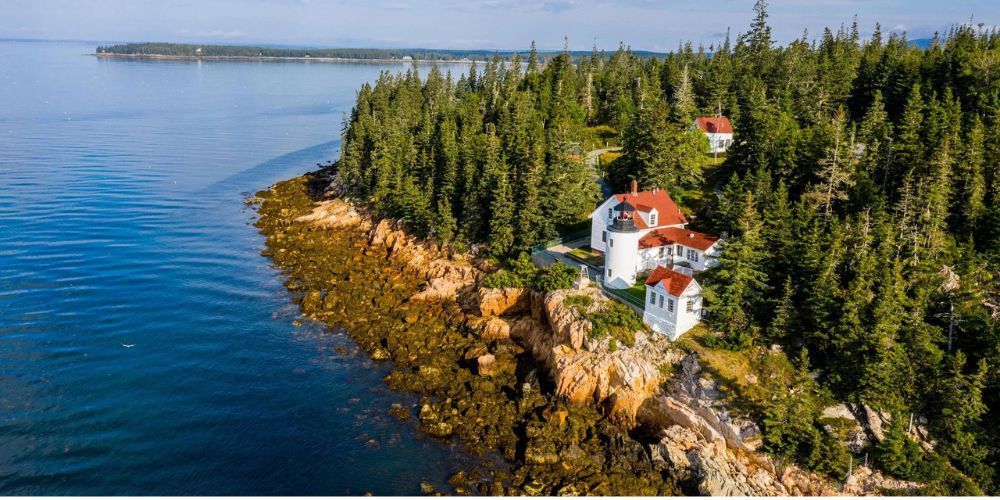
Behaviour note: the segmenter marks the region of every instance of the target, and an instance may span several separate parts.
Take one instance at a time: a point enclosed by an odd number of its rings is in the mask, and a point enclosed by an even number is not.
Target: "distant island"
[[[146,42],[97,46],[95,54],[100,57],[155,58],[188,59],[232,60],[255,59],[340,61],[405,61],[416,60],[450,62],[460,62],[485,61],[494,57],[508,61],[523,52],[508,50],[495,50],[427,49],[415,48],[393,49],[371,48],[297,48],[232,45],[208,45]],[[632,51],[632,55],[641,58],[662,57],[666,55],[649,51]],[[539,51],[538,56],[542,62],[563,52]],[[569,51],[570,55],[575,58],[593,55],[591,51]]]

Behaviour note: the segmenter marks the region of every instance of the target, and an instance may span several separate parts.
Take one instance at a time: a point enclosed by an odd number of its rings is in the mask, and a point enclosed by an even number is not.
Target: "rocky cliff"
[[[339,199],[328,199],[297,210],[283,209],[271,218],[295,217],[275,222],[268,240],[273,252],[314,252],[323,245],[339,245],[339,238],[360,234],[364,239],[337,249],[335,257],[372,266],[370,271],[346,270],[326,281],[342,284],[364,278],[363,272],[375,273],[387,282],[377,285],[379,293],[401,297],[396,303],[379,296],[335,297],[325,290],[305,290],[303,311],[317,310],[334,325],[351,314],[350,300],[371,301],[375,317],[354,317],[353,322],[366,335],[358,338],[375,359],[392,359],[406,367],[387,377],[390,386],[436,394],[438,399],[424,399],[419,409],[420,426],[434,436],[458,436],[469,442],[500,449],[507,459],[524,463],[511,475],[494,472],[492,484],[479,493],[676,493],[665,481],[669,476],[687,485],[685,492],[717,495],[874,494],[884,487],[907,490],[912,484],[890,481],[865,468],[858,469],[840,485],[792,466],[777,464],[757,451],[761,436],[755,424],[730,412],[711,377],[703,373],[696,357],[677,349],[662,336],[638,332],[634,346],[612,348],[607,339],[591,338],[592,326],[581,310],[565,303],[570,295],[586,295],[595,309],[608,300],[599,290],[557,291],[545,295],[522,289],[489,290],[477,287],[488,265],[472,257],[409,236],[398,223],[384,220],[374,224],[368,215]],[[596,424],[582,413],[541,397],[532,386],[531,370],[521,366],[522,353],[529,354],[542,369],[557,399],[582,409],[596,408],[622,428],[640,428],[652,438],[641,444],[608,428],[596,433],[584,430]],[[309,239],[311,230],[330,232],[304,250],[281,243],[292,224],[304,226],[302,238]],[[466,338],[449,334],[445,340],[432,337],[446,324],[467,331]],[[400,310],[398,324],[381,317],[386,306]],[[512,483],[511,489],[495,489],[500,482]],[[351,289],[364,294],[363,284]],[[407,416],[405,408],[392,410]],[[524,429],[511,435],[511,427]]]

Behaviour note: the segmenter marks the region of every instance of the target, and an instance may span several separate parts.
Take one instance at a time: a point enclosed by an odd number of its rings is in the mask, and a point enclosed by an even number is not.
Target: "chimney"
[[[633,179],[631,182],[631,192],[633,195],[637,195],[638,189],[638,185],[637,181]]]

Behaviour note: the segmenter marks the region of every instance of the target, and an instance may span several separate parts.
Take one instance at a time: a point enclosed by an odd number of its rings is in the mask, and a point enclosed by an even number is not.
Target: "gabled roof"
[[[654,286],[662,282],[664,288],[671,296],[680,297],[694,279],[690,276],[674,271],[663,266],[658,266],[652,272],[644,283],[649,286]]]
[[[698,117],[695,121],[696,125],[703,131],[707,133],[721,133],[732,134],[733,130],[730,122],[727,117]]]
[[[658,189],[653,191],[645,191],[634,193],[626,193],[613,195],[617,202],[627,201],[634,206],[643,208],[642,212],[647,212],[654,208],[658,211],[657,227],[681,224],[685,224],[688,222],[666,190]],[[649,227],[641,217],[637,217],[635,222],[638,229],[645,229]]]
[[[706,251],[719,241],[719,237],[682,228],[671,227],[654,230],[642,237],[639,242],[639,249],[654,248],[674,244],[679,244],[702,251]]]

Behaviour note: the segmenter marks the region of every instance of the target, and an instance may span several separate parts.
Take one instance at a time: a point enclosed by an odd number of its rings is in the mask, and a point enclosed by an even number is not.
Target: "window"
[[[607,231],[602,231],[602,242],[607,242]]]
[[[674,310],[674,300],[672,299],[668,299],[668,312],[673,312]]]
[[[613,240],[612,238],[609,242],[609,246],[612,247],[613,247]]]
[[[612,271],[609,267],[607,270],[608,277],[610,278],[612,275]]]
[[[683,258],[683,250],[681,246],[677,244],[676,249],[676,253],[677,257],[682,258]]]
[[[656,226],[657,224],[657,214],[655,213],[651,213],[649,217],[650,217],[650,226]]]
[[[688,260],[692,261],[693,262],[698,262],[699,259],[698,252],[692,249],[688,249]]]
[[[660,247],[659,250],[659,257],[662,258],[664,257],[665,253],[665,247]]]
[[[656,293],[651,290],[650,289],[650,294],[649,303],[655,305],[656,299]]]
[[[688,300],[686,306],[686,312],[690,313],[694,311],[694,300]]]
[[[662,309],[664,305],[664,297],[665,296],[661,295],[659,297],[659,307]]]
[[[613,219],[613,208],[609,208],[608,211],[608,220]]]

